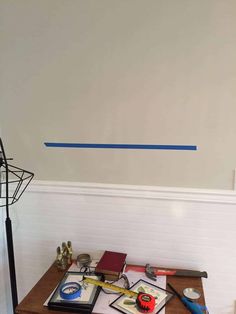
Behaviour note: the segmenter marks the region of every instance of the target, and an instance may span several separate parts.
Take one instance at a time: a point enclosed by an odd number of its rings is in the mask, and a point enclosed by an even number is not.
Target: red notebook
[[[98,263],[96,267],[96,272],[102,273],[105,275],[105,279],[108,280],[117,280],[124,267],[127,254],[123,253],[109,251],[105,251],[103,255]]]

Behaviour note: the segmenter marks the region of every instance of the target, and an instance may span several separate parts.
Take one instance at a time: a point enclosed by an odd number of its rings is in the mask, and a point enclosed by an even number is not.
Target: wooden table
[[[16,308],[16,314],[56,314],[54,313],[62,314],[71,314],[71,312],[57,311],[53,310],[49,310],[47,307],[43,306],[44,303],[64,275],[65,272],[58,270],[54,263],[32,289],[29,293]],[[204,295],[202,286],[202,282],[200,278],[167,276],[167,282],[174,286],[176,290],[182,293],[183,289],[187,287],[192,287],[198,289],[202,295],[198,303],[205,305]],[[188,314],[189,312],[178,299],[179,298],[173,297],[166,306],[166,314]],[[93,313],[96,314],[102,314],[100,313]]]

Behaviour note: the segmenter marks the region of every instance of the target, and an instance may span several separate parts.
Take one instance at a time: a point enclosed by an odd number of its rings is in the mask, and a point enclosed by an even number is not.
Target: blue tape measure
[[[62,285],[61,284],[60,291],[60,297],[63,299],[68,300],[72,300],[81,296],[82,288],[80,284],[76,282],[68,282]]]

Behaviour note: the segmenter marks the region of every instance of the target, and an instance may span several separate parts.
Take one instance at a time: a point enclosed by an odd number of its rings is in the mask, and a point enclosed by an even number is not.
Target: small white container
[[[190,300],[194,301],[198,300],[201,296],[201,294],[197,289],[193,288],[185,288],[183,291],[183,295]]]

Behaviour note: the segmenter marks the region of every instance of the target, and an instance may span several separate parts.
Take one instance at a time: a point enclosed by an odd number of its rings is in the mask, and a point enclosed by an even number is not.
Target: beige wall
[[[236,2],[232,0],[157,0],[153,1],[125,0],[49,0],[40,1],[28,0],[13,1],[0,0],[0,130],[8,155],[15,157],[15,164],[35,172],[36,179],[93,182],[231,189],[233,185],[233,171],[236,166],[235,116],[236,110],[236,42]],[[44,141],[100,143],[181,144],[198,145],[198,152],[173,151],[103,150],[76,149],[70,150],[44,148]]]

